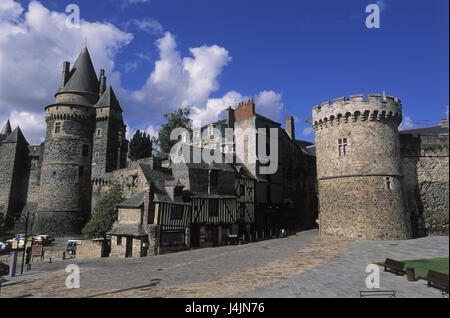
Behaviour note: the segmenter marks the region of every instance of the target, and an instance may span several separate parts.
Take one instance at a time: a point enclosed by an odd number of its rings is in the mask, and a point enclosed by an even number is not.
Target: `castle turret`
[[[399,150],[398,127],[402,120],[402,102],[396,98],[371,94],[366,100],[362,95],[354,95],[347,99],[343,97],[322,104],[313,108],[313,116],[311,123],[316,133],[317,176],[318,178],[320,210],[320,236],[336,236],[353,239],[405,239],[409,237],[405,204],[402,192],[402,180],[403,176]]]
[[[99,96],[99,83],[88,51],[85,46],[69,74],[67,73],[68,63],[63,64],[63,84],[55,95],[55,103],[45,108],[45,116],[47,127],[40,182],[41,181],[37,214],[33,230],[37,233],[67,234],[78,233],[90,213],[91,191],[92,136],[94,132],[96,111],[93,106],[97,103]]]

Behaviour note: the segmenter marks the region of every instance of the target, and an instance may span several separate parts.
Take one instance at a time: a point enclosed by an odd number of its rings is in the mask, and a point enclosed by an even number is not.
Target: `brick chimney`
[[[292,116],[287,116],[285,122],[285,130],[290,137],[291,139],[295,140],[295,134],[294,117]]]
[[[256,113],[255,112],[255,104],[253,100],[253,99],[247,101],[247,103],[241,102],[236,109],[235,114],[235,121],[238,121],[246,119],[253,117]]]
[[[162,166],[162,159],[159,157],[150,157],[149,159],[149,163],[152,169],[157,170],[161,168]]]
[[[230,106],[227,110],[227,119],[226,117],[227,127],[230,128],[234,128],[235,116],[235,110]]]

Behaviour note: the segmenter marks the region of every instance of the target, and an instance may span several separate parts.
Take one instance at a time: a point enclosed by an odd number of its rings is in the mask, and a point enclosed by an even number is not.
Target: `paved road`
[[[399,260],[406,260],[449,256],[449,236],[444,237],[430,237],[404,241],[375,242],[371,241],[359,241],[353,243],[344,255],[326,264],[318,266],[306,272],[269,287],[251,292],[238,295],[237,297],[354,297],[359,297],[359,291],[366,290],[365,281],[368,274],[364,272],[367,264],[382,261],[387,257]],[[442,297],[442,293],[433,288],[427,288],[426,281],[408,282],[405,276],[396,276],[390,273],[384,273],[381,269],[380,274],[380,290],[395,290],[398,297]]]
[[[0,297],[80,297],[84,296],[97,297],[359,297],[359,291],[365,289],[365,265],[391,257],[397,259],[414,259],[432,257],[449,257],[448,237],[433,237],[407,241],[373,242],[358,242],[342,241],[318,238],[316,230],[299,233],[286,239],[278,239],[238,246],[201,249],[154,257],[134,259],[69,260],[52,263],[33,263],[33,271],[22,277],[18,277],[7,283]],[[441,297],[440,293],[433,289],[428,289],[423,281],[412,283],[405,278],[381,272],[381,289],[395,289],[400,297]],[[81,272],[81,288],[77,290],[68,290],[65,286],[66,266],[72,263],[79,265]]]

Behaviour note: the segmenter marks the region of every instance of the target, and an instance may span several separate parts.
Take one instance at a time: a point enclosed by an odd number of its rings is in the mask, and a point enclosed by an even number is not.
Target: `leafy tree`
[[[147,158],[152,156],[152,141],[149,135],[144,132],[137,130],[130,142],[129,149],[129,157],[133,162],[140,159]]]
[[[192,125],[192,120],[188,117],[190,113],[190,107],[185,108],[181,108],[177,110],[170,114],[165,114],[164,116],[168,121],[162,125],[158,135],[158,139],[154,139],[154,142],[159,148],[160,153],[169,154],[171,149],[178,141],[171,141],[170,138],[171,131],[177,128],[185,128],[191,131]]]
[[[124,201],[123,193],[121,185],[117,181],[113,181],[110,186],[108,190],[99,200],[90,219],[83,229],[82,232],[90,238],[97,238],[101,237],[106,238],[106,233],[112,228],[113,224],[117,221],[118,213],[116,205],[123,201]]]

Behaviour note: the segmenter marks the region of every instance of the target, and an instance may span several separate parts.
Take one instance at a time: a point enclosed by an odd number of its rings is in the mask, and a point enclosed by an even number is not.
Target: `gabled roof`
[[[105,91],[100,98],[100,99],[95,106],[99,108],[104,107],[113,107],[117,108],[121,111],[123,110],[122,109],[119,103],[111,86],[110,84]]]
[[[142,191],[131,196],[131,197],[124,201],[118,204],[117,207],[126,208],[137,208],[141,207],[144,203],[144,199],[145,193],[146,192]]]
[[[12,131],[9,119],[8,119],[3,128],[0,134],[5,136],[9,136],[10,135]]]
[[[17,127],[4,141],[3,139],[3,143],[15,143],[22,142],[26,144],[27,145],[29,145],[19,127]]]
[[[89,93],[99,95],[99,82],[91,59],[90,55],[86,46],[85,46],[78,57],[70,73],[70,77],[66,84],[63,88],[58,91],[58,93],[65,92],[76,92]]]

